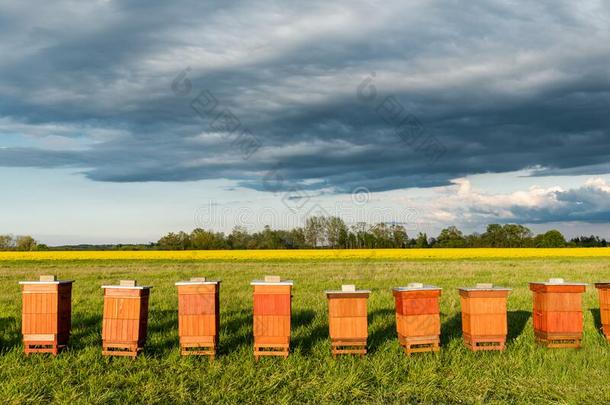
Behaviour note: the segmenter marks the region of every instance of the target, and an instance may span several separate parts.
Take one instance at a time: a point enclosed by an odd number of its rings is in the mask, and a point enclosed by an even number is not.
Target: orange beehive
[[[281,280],[279,276],[267,276],[262,280],[255,280],[250,283],[254,287],[253,300],[253,323],[254,345],[254,354],[256,361],[261,356],[278,356],[287,357],[289,353],[291,322],[291,292],[293,284],[291,280]]]
[[[599,294],[600,310],[600,314],[603,332],[606,338],[606,339],[610,340],[610,282],[600,282],[594,284],[597,289]]]
[[[55,355],[67,346],[70,335],[71,323],[71,293],[73,281],[58,281],[55,276],[40,276],[40,281],[24,281],[19,283],[22,287],[22,330],[25,354],[40,352],[50,353]]]
[[[467,347],[474,351],[483,350],[504,350],[505,346],[507,331],[507,298],[510,293],[511,289],[500,287],[495,287],[491,284],[478,284],[473,288],[459,288],[462,311],[462,328],[464,341]]]
[[[441,293],[441,288],[420,283],[411,283],[406,287],[393,288],[393,295],[395,299],[396,327],[400,344],[407,355],[417,352],[439,351],[440,346],[440,309],[439,300]]]
[[[367,304],[370,290],[356,290],[355,285],[343,285],[341,291],[325,291],[328,300],[329,320],[329,331],[331,343],[331,352],[334,358],[339,354],[359,354],[363,357],[367,351],[368,326],[367,311]]]
[[[562,279],[558,278],[543,282],[533,282],[528,285],[533,293],[533,319],[535,336],[537,341],[545,346],[553,348],[566,347],[580,347],[583,329],[582,296],[586,288],[586,283],[567,283]]]
[[[181,351],[181,355],[208,355],[214,358],[218,347],[219,327],[219,293],[220,281],[203,278],[192,278],[191,280],[177,283],[179,302],[179,332]]]
[[[129,356],[134,357],[141,351],[145,343],[147,334],[149,297],[151,287],[145,286],[138,286],[134,280],[122,280],[119,285],[107,286],[101,286],[104,290],[104,306],[102,331],[103,355]]]

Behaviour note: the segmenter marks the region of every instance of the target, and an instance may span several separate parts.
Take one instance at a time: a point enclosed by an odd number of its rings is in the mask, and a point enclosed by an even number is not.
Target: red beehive
[[[55,276],[40,276],[40,281],[24,281],[19,283],[22,287],[22,330],[25,354],[43,352],[55,355],[67,346],[70,335],[71,323],[71,293],[73,281],[58,281]]]
[[[473,288],[459,288],[462,311],[462,328],[464,341],[467,347],[474,351],[483,350],[504,350],[505,346],[507,331],[507,298],[510,293],[511,289],[500,287],[495,287],[491,284],[478,284]]]
[[[102,335],[103,355],[127,356],[136,357],[145,344],[147,333],[149,298],[151,286],[138,286],[135,280],[121,280],[120,285],[108,286],[101,286],[104,290],[104,305]]]
[[[406,287],[393,288],[393,295],[395,299],[396,327],[400,344],[407,355],[417,352],[440,351],[440,310],[439,299],[441,295],[441,288],[420,283],[411,283]]]
[[[181,351],[181,355],[208,355],[214,358],[217,350],[219,337],[219,293],[220,281],[203,278],[192,278],[191,280],[177,283],[179,302],[179,332]]]
[[[610,282],[600,282],[595,284],[596,289],[597,288],[599,296],[600,308],[600,314],[603,332],[606,338],[606,339],[610,340]]]
[[[339,354],[359,354],[363,357],[367,352],[368,327],[367,308],[367,304],[370,290],[356,290],[355,285],[343,285],[341,291],[325,291],[328,300],[329,320],[329,331],[331,343],[331,352],[334,358]]]
[[[254,287],[253,300],[253,323],[254,345],[254,354],[256,361],[262,356],[280,356],[287,358],[289,353],[291,322],[291,292],[293,284],[291,280],[281,280],[279,276],[267,276],[262,280],[255,280],[250,283]]]
[[[569,283],[557,277],[546,282],[533,282],[528,285],[533,293],[533,318],[535,337],[538,342],[550,348],[571,347],[580,347],[583,329],[582,297],[587,285],[583,283]]]

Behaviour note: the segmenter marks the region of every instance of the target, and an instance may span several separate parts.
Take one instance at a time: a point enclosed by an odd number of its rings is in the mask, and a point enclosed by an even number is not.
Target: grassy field
[[[599,308],[596,290],[590,285],[584,297],[585,332],[582,349],[547,350],[534,344],[531,314],[531,295],[526,282],[558,277],[576,281],[593,282],[610,278],[610,260],[606,258],[548,258],[509,260],[452,260],[386,261],[380,260],[264,262],[140,261],[0,261],[0,396],[4,403],[46,402],[107,403],[193,403],[253,403],[336,402],[403,403],[407,402],[516,403],[591,403],[610,402],[610,347],[599,331]],[[20,291],[17,281],[36,278],[40,274],[56,274],[63,279],[74,279],[72,339],[70,349],[54,358],[43,355],[24,358],[20,341]],[[140,283],[153,285],[148,342],[143,356],[135,360],[120,358],[107,359],[101,356],[101,336],[102,284],[135,277]],[[174,282],[198,275],[221,278],[221,355],[213,364],[204,358],[180,358],[177,331],[177,298]],[[255,363],[252,356],[251,297],[250,280],[266,274],[277,274],[294,280],[292,353],[287,360],[268,358]],[[393,302],[390,288],[418,280],[441,286],[442,350],[437,354],[422,354],[407,358],[402,352],[396,339]],[[488,282],[513,288],[508,304],[509,335],[506,352],[470,352],[462,345],[459,298],[456,287],[472,285],[476,282]],[[369,354],[365,359],[348,357],[333,360],[330,354],[324,289],[339,287],[344,282],[372,290],[369,306]]]

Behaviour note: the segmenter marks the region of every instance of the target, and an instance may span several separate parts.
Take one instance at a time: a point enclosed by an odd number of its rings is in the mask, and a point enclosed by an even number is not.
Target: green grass
[[[531,295],[526,282],[556,277],[588,282],[610,279],[610,262],[606,259],[551,259],[508,261],[327,262],[261,263],[118,262],[86,262],[0,263],[0,397],[4,403],[46,402],[109,403],[139,402],[144,403],[223,403],[366,402],[370,403],[441,402],[597,403],[610,401],[610,346],[599,331],[599,308],[596,290],[590,285],[584,297],[585,330],[582,349],[545,349],[534,344],[531,314]],[[46,355],[23,356],[20,338],[20,289],[17,282],[49,273],[76,280],[73,292],[73,323],[70,349],[54,359]],[[101,339],[102,283],[113,283],[122,278],[135,278],[142,284],[152,284],[149,337],[144,356],[134,359],[101,357]],[[214,363],[202,358],[180,358],[177,331],[177,297],[174,282],[197,275],[222,279],[220,356]],[[250,280],[267,274],[277,274],[295,280],[293,308],[292,353],[287,360],[268,358],[255,362],[252,355],[251,296]],[[402,353],[396,338],[391,287],[418,280],[441,286],[442,349],[438,354],[419,354],[408,358]],[[508,302],[509,335],[506,352],[470,352],[462,344],[459,298],[456,287],[472,285],[476,282],[489,282],[514,288]],[[369,302],[369,354],[363,359],[356,357],[331,359],[324,289],[339,287],[344,282],[373,290]]]

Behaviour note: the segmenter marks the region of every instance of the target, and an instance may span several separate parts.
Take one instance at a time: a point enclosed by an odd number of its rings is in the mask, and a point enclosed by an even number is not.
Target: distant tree
[[[404,226],[395,224],[390,227],[390,229],[392,236],[393,248],[407,248],[409,241],[408,235]]]
[[[420,232],[415,240],[414,247],[417,248],[429,248],[428,237],[426,233],[422,233]]]
[[[466,241],[462,232],[455,226],[451,226],[442,230],[436,240],[436,247],[447,248],[458,248],[465,247]]]
[[[15,246],[16,250],[23,251],[32,251],[37,250],[37,243],[34,238],[28,235],[24,235],[26,236],[17,236],[15,239]]]
[[[384,223],[378,223],[371,229],[371,233],[373,237],[373,246],[370,247],[379,248],[387,248],[392,247],[392,233],[390,228]]]
[[[566,241],[563,235],[557,230],[550,230],[543,234],[537,235],[534,240],[535,246],[543,248],[551,248],[566,247]]]
[[[318,247],[325,246],[327,241],[325,239],[326,218],[321,216],[314,216],[306,219],[304,231],[305,235],[305,239],[308,245],[312,247]]]
[[[248,232],[246,228],[242,226],[235,226],[230,234],[227,238],[228,245],[232,249],[247,249],[251,237]]]
[[[297,227],[289,231],[288,235],[288,239],[287,248],[292,248],[297,249],[306,248],[307,246],[305,238],[305,233],[303,228]]]
[[[330,217],[325,220],[324,223],[326,239],[328,242],[328,246],[334,248],[342,248],[346,247],[347,241],[348,229],[344,222],[341,218],[337,217]]]
[[[532,234],[531,230],[524,226],[519,224],[507,224],[503,226],[503,231],[505,235],[505,247],[527,247],[532,245]]]
[[[506,239],[505,234],[503,230],[502,225],[498,224],[489,224],[486,229],[486,233],[483,233],[482,238],[484,246],[489,247],[503,247],[506,243]]]
[[[465,236],[465,246],[471,248],[476,248],[485,247],[485,244],[481,235],[480,234],[475,232],[475,233],[468,235]]]
[[[172,232],[171,232],[166,235],[160,238],[158,242],[158,245],[161,250],[182,250],[183,248],[182,240],[180,235]]]
[[[263,231],[258,234],[257,238],[259,242],[259,248],[264,249],[280,249],[285,248],[284,242],[282,237],[278,231],[273,231],[269,225],[265,225]]]
[[[363,248],[367,247],[367,243],[371,243],[370,242],[371,237],[369,233],[369,226],[364,222],[357,222],[351,226],[350,233],[352,236],[350,237],[351,243],[353,248]]]
[[[583,236],[572,238],[570,241],[570,245],[577,247],[607,247],[608,243],[605,239],[602,239],[598,236],[591,235],[589,236]]]
[[[0,250],[10,250],[14,248],[14,240],[12,236],[10,235],[0,235]]]
[[[225,249],[227,245],[224,234],[222,233],[217,233],[198,228],[193,230],[190,235],[182,234],[178,235],[182,245],[186,249],[212,250],[215,249]]]

